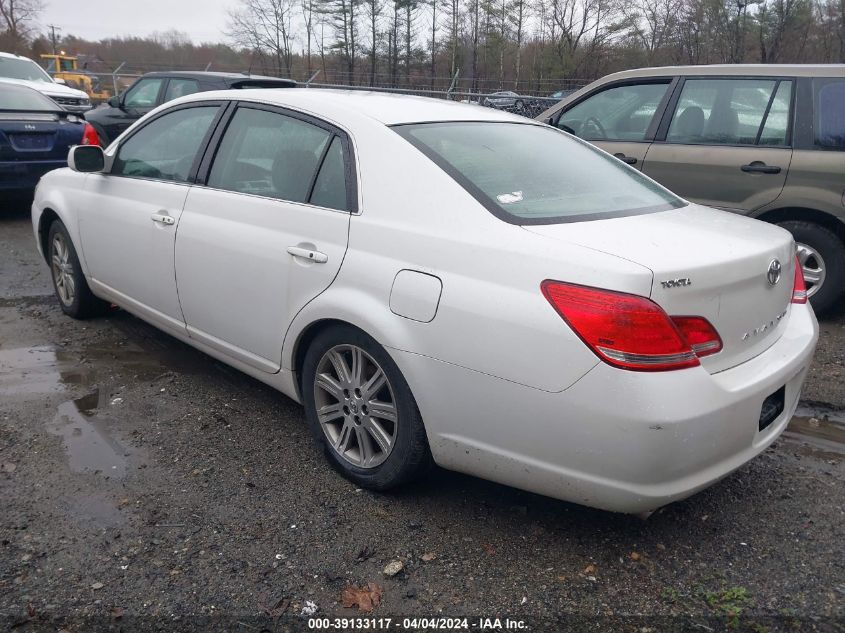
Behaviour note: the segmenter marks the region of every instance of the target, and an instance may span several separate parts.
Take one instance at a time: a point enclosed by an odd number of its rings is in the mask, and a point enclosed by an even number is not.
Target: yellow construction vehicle
[[[66,55],[63,50],[60,54],[41,54],[40,56],[48,72],[56,79],[62,79],[69,86],[84,91],[94,102],[105,101],[111,97],[111,93],[106,89],[102,87],[99,77],[84,69],[79,70],[77,57]]]

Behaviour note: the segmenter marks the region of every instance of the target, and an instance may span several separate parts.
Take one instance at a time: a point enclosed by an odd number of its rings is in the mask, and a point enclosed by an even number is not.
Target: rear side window
[[[816,95],[815,140],[816,145],[829,148],[845,149],[845,80],[815,80]]]
[[[786,145],[792,87],[792,82],[773,79],[687,79],[684,84],[666,138],[668,143],[722,145],[754,145],[758,144],[777,145]]]
[[[395,130],[444,170],[497,217],[514,224],[548,224],[634,215],[683,207],[686,203],[670,192],[610,155],[547,126],[502,122],[449,122],[394,126]]]
[[[242,107],[237,110],[224,135],[210,172],[207,184],[211,187],[294,202],[309,203],[341,209],[346,208],[346,193],[342,144],[332,132],[299,119],[268,111]]]
[[[165,102],[187,95],[195,93],[199,91],[199,85],[197,81],[189,79],[170,79],[166,90],[164,100]]]
[[[578,136],[587,140],[644,141],[648,129],[670,84],[666,83],[655,83],[618,86],[610,88],[589,97],[562,114],[557,125],[563,129],[570,129]]]
[[[153,120],[120,145],[110,173],[114,175],[180,182],[187,182],[198,151],[218,111],[218,106],[204,106],[175,110]]]

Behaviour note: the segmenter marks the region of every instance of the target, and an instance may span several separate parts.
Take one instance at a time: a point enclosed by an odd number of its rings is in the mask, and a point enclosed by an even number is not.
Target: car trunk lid
[[[690,205],[680,209],[644,215],[593,221],[527,226],[522,228],[537,234],[616,255],[651,269],[654,275],[650,298],[672,316],[702,316],[709,320],[722,338],[722,352],[701,359],[702,364],[709,372],[716,372],[741,364],[768,349],[782,335],[791,301],[795,260],[793,239],[788,232],[769,224],[696,205]],[[773,284],[769,278],[769,268],[776,259],[780,265],[779,279]]]

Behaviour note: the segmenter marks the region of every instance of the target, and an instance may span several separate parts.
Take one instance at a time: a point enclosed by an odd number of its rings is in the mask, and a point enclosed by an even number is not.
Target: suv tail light
[[[795,261],[795,265],[793,291],[791,303],[796,304],[807,304],[807,292],[805,280],[803,274],[803,269],[796,255]]]
[[[716,353],[722,349],[722,341],[713,326],[703,317],[693,316],[669,317],[662,308],[648,298],[635,295],[549,280],[541,284],[541,291],[558,313],[591,350],[604,362],[623,369],[641,371],[666,371],[699,366],[699,357]]]
[[[84,125],[84,130],[81,145],[94,145],[99,146],[100,144],[98,135],[95,129],[91,124],[86,122]]]

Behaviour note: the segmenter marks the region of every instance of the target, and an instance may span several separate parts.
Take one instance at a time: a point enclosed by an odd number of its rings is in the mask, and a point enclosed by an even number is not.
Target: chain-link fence
[[[333,89],[380,92],[421,96],[440,99],[446,99],[489,107],[532,118],[538,115],[588,82],[587,80],[570,80],[555,82],[568,86],[550,94],[523,94],[507,90],[485,91],[472,91],[455,87],[444,89],[435,89],[419,87],[404,87],[398,88],[381,85],[372,86],[350,85],[345,83],[309,82],[301,81],[301,85],[316,89]],[[99,73],[87,71],[80,71],[91,80],[74,86],[89,93],[96,105],[112,96],[123,92],[143,74],[138,72],[123,72],[121,63],[113,73]]]

